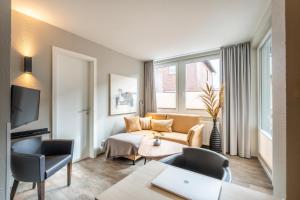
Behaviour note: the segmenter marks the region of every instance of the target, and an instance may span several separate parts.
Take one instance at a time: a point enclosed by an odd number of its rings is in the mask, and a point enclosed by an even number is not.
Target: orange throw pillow
[[[138,116],[136,117],[124,117],[126,128],[127,132],[139,131],[142,130],[140,124],[139,118]]]
[[[151,125],[152,129],[150,130],[161,132],[172,132],[172,129],[173,119],[165,120],[158,120],[152,119],[151,121]]]

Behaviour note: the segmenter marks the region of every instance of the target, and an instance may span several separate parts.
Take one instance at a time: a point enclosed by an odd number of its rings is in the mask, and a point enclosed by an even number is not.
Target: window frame
[[[272,140],[273,136],[273,133],[270,133],[262,129],[261,122],[261,106],[262,108],[261,101],[262,97],[261,96],[261,85],[262,87],[261,74],[262,67],[261,58],[261,52],[262,48],[266,43],[269,39],[272,40],[272,30],[269,30],[262,40],[261,41],[257,49],[257,74],[258,82],[257,89],[258,93],[257,97],[258,107],[258,120],[257,125],[258,123],[258,129],[260,133],[261,133],[271,140]],[[272,79],[271,81],[271,88],[272,86]],[[272,119],[273,121],[273,116]],[[272,93],[270,94],[272,95]],[[272,98],[272,96],[270,97]]]
[[[186,66],[185,65],[190,63],[199,62],[215,59],[220,59],[220,51],[219,49],[211,51],[195,54],[187,55],[179,57],[167,59],[156,61],[154,61],[154,68],[165,67],[172,65],[176,65],[176,109],[167,109],[157,108],[157,112],[176,113],[194,114],[198,114],[205,117],[210,117],[210,115],[204,110],[206,109],[199,109],[187,108],[185,107],[186,101],[185,95],[186,91],[186,69],[185,71]],[[221,74],[220,76],[220,84],[221,82]],[[221,67],[221,63],[220,62],[220,67]]]

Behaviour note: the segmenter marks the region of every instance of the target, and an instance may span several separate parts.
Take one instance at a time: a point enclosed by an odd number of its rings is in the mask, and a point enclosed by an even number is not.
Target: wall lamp
[[[25,56],[24,59],[24,72],[27,73],[32,73],[32,57],[29,57]]]

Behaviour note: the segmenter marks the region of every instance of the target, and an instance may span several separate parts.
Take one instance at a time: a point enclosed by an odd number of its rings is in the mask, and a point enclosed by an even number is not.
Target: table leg
[[[147,160],[146,156],[144,159],[144,166],[146,164]]]

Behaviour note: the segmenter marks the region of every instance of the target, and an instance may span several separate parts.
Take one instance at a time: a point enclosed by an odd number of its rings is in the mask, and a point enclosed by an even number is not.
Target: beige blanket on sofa
[[[107,139],[106,146],[106,158],[110,158],[114,157],[123,156],[138,155],[138,149],[141,142],[144,136],[142,135],[137,135],[129,133],[123,133],[119,134],[111,136]]]

